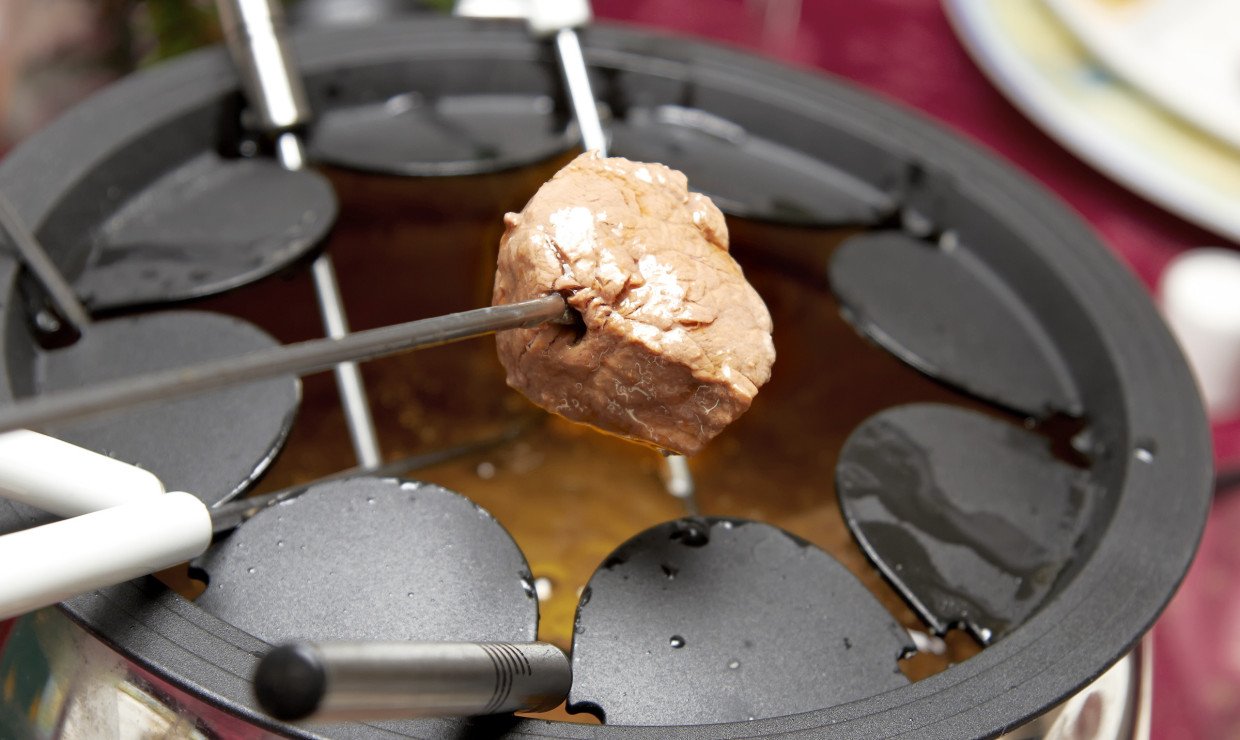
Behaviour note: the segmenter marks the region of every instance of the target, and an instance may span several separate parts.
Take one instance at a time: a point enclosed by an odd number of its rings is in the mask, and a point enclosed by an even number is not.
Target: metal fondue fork
[[[381,357],[412,349],[431,347],[508,329],[532,327],[546,322],[573,323],[573,313],[559,294],[552,294],[518,303],[481,308],[357,332],[341,338],[325,338],[260,350],[234,357],[98,383],[88,387],[30,397],[0,407],[0,432],[79,420],[141,404],[164,401],[222,387],[287,374],[303,375],[329,369],[341,363]]]
[[[377,467],[351,469],[269,494],[209,507],[190,492],[164,492],[163,482],[146,470],[25,429],[0,436],[0,496],[72,518],[0,536],[0,621],[84,593],[155,572],[187,561],[205,552],[215,536],[231,531],[255,514],[297,496],[319,483],[368,475],[389,476],[432,465],[504,443],[520,433],[524,424],[489,439],[416,455]]]
[[[531,0],[529,21],[530,31],[538,36],[552,36],[558,62],[565,81],[584,149],[598,151],[601,156],[608,156],[608,141],[600,120],[596,103],[576,28],[587,25],[592,15],[589,0]],[[696,516],[699,512],[695,496],[696,488],[686,457],[678,454],[669,453],[664,456],[664,483],[669,494],[681,500],[688,514]]]
[[[217,7],[230,52],[237,67],[247,99],[261,131],[275,137],[277,158],[286,169],[297,170],[305,166],[304,147],[297,130],[310,120],[311,115],[300,79],[294,72],[294,61],[284,35],[284,20],[279,4],[270,0],[217,0]],[[356,363],[344,362],[333,368],[353,446],[359,463],[366,466],[378,465],[382,458],[363,382]],[[324,252],[313,262],[312,273],[322,317],[328,337],[339,338],[349,335],[349,328],[332,261]]]

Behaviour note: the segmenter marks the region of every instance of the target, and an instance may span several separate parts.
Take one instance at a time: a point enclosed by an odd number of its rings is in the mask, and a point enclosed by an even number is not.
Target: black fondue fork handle
[[[260,707],[272,716],[285,721],[311,720],[317,722],[384,720],[434,716],[472,716],[552,709],[564,700],[572,683],[570,659],[557,647],[544,643],[392,642],[293,642],[276,648],[261,660],[254,674],[254,691]]]

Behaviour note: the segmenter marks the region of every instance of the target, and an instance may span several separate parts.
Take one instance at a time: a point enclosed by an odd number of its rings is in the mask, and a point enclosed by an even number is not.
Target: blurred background
[[[1088,222],[1116,254],[1155,294],[1169,267],[1198,247],[1221,247],[1218,276],[1236,261],[1235,241],[1240,234],[1240,38],[1240,4],[1233,1],[1065,0],[874,0],[862,3],[805,3],[795,0],[597,0],[596,17],[705,38],[848,80],[861,88],[918,110],[1014,165],[1053,191]],[[220,39],[211,0],[0,0],[0,152],[6,151],[78,101],[123,75]],[[1154,629],[1155,658],[1154,737],[1240,737],[1240,539],[1233,534],[1240,526],[1240,451],[1239,376],[1224,366],[1218,388],[1209,389],[1220,481],[1214,509],[1198,559],[1176,599]],[[451,0],[293,0],[286,5],[292,24],[372,23],[394,14],[450,12]],[[1222,294],[1215,305],[1224,332],[1206,343],[1215,348],[1240,344],[1240,317]]]

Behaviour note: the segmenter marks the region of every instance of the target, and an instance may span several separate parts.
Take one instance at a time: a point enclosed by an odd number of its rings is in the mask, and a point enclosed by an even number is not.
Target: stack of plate
[[[1240,238],[1240,89],[1240,4],[1227,0],[943,0],[957,32],[985,73],[1020,109],[1066,148],[1125,186],[1182,217],[1233,240]]]

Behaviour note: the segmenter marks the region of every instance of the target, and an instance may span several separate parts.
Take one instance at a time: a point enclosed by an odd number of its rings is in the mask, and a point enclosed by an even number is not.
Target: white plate
[[[1041,0],[942,0],[957,33],[986,75],[1032,120],[1073,153],[1127,187],[1184,218],[1240,242],[1240,152],[1157,105],[1100,66]]]
[[[1093,55],[1121,78],[1197,126],[1240,149],[1240,3],[1235,0],[1045,0],[1048,6]]]

